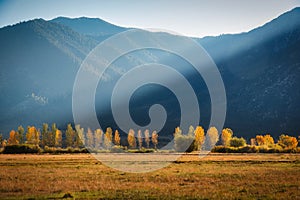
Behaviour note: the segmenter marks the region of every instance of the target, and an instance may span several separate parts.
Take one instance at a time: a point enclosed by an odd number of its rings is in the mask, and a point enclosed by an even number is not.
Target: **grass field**
[[[61,199],[64,195],[79,199],[193,199],[300,199],[300,154],[212,154],[200,159],[197,154],[189,154],[182,156],[179,160],[160,170],[146,173],[128,173],[109,168],[89,154],[55,155],[2,155],[0,157],[0,199]]]

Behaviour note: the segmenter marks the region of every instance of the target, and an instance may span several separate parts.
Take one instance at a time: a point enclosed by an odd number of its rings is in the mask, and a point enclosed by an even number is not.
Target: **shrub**
[[[61,148],[58,148],[45,146],[44,149],[43,153],[57,154],[70,153],[89,153],[88,149],[86,148],[73,148],[69,147],[65,149]]]
[[[139,149],[130,149],[126,152],[133,153],[152,153],[156,151],[155,149],[148,149],[143,148]]]
[[[228,153],[228,149],[230,148],[223,146],[215,146],[211,151],[211,152],[218,153]]]
[[[191,152],[195,150],[196,150],[196,146],[194,142],[194,138],[193,136],[185,135],[179,135],[174,138],[175,146],[174,144],[175,150],[175,151],[180,152]]]
[[[253,146],[234,147],[215,146],[212,150],[212,152],[221,153],[258,153],[259,151],[257,147]]]
[[[240,138],[234,137],[230,139],[230,146],[233,147],[239,147],[246,146],[246,142],[244,138]]]
[[[42,152],[41,148],[37,145],[21,144],[23,145],[8,145],[4,147],[3,152],[5,154],[19,154],[34,153],[38,153]]]
[[[242,146],[244,147],[239,147],[238,149],[239,153],[258,153],[259,151],[257,147],[253,146]]]
[[[114,146],[110,149],[111,154],[112,153],[121,153],[125,152],[123,147],[118,145],[116,145]]]

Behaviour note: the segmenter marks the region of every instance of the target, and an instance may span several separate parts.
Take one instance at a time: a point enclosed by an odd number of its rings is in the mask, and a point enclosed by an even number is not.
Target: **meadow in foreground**
[[[97,199],[101,198],[108,199],[210,199],[296,199],[300,197],[300,154],[211,154],[201,159],[197,154],[185,154],[179,160],[164,168],[156,171],[138,174],[121,172],[110,168],[104,165],[89,154],[43,155],[24,155],[0,155],[0,199],[34,198],[38,199],[49,198],[58,199],[64,196],[79,199]]]

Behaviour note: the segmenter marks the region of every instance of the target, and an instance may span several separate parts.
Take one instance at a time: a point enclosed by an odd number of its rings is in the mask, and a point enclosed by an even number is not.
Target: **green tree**
[[[49,128],[47,123],[43,123],[42,127],[42,131],[41,135],[42,135],[41,143],[42,147],[46,146],[50,146]]]
[[[18,128],[18,132],[17,130],[18,134],[18,139],[20,144],[23,144],[24,142],[24,135],[25,131],[23,127],[20,125]]]
[[[48,132],[48,136],[47,140],[48,140],[47,144],[49,144],[46,146],[53,147],[55,146],[56,136],[57,128],[55,123],[53,123],[51,129],[52,130]]]

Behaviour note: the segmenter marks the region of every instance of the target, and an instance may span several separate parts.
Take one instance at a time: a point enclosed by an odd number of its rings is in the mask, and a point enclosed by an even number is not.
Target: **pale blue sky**
[[[58,16],[77,17],[83,16],[100,18],[117,25],[129,27],[150,28],[156,28],[169,30],[185,35],[201,37],[209,35],[217,35],[225,33],[236,33],[248,31],[256,27],[260,26],[283,13],[295,7],[300,6],[300,0],[204,0],[140,0],[87,0],[83,1],[77,0],[0,0],[0,27],[36,18],[52,19]]]

